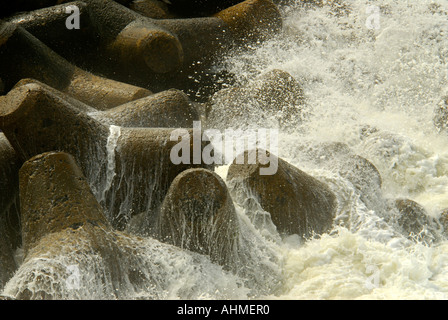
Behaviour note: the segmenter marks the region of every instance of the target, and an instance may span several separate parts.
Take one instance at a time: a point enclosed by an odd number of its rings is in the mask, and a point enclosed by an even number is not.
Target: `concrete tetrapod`
[[[107,138],[109,134],[107,126],[103,125],[89,116],[77,105],[72,105],[38,84],[30,83],[17,87],[10,91],[7,95],[0,97],[0,127],[21,159],[25,161],[36,155],[47,151],[69,149],[78,150],[73,154],[79,162],[86,164],[95,155],[94,151],[97,145]]]
[[[190,149],[190,162],[175,164],[170,159],[172,149],[179,141],[170,137],[174,128],[125,128],[105,125],[56,95],[35,84],[26,84],[13,90],[0,99],[0,126],[16,151],[23,160],[48,151],[57,150],[69,153],[74,157],[86,176],[97,199],[106,209],[106,213],[114,226],[120,229],[124,227],[131,216],[142,213],[146,213],[153,216],[160,205],[172,181],[184,169],[199,167],[211,167],[201,163],[193,163],[193,139],[189,139],[188,145]]]
[[[157,19],[164,19],[171,18],[172,16],[169,11],[168,7],[166,3],[160,0],[135,0],[129,3],[129,8],[133,10],[146,17]]]
[[[76,56],[81,54],[85,59],[87,53],[87,59],[94,59],[95,55],[99,55],[100,59],[95,59],[95,64],[103,60],[108,64],[112,64],[114,68],[132,68],[133,71],[162,73],[175,70],[182,64],[182,48],[176,37],[158,26],[150,19],[142,16],[136,12],[113,1],[92,0],[76,1],[37,10],[12,17],[7,21],[21,26],[45,43],[58,53],[64,56],[68,56],[78,64],[83,60]],[[73,6],[79,13],[79,21],[77,28],[70,28],[66,26],[69,15],[66,10]]]
[[[262,40],[279,32],[282,26],[282,22],[281,15],[277,7],[273,4],[271,0],[247,0],[243,2],[219,12],[210,17],[183,19],[168,19],[156,21],[158,24],[177,35],[184,49],[185,65],[198,61],[204,62],[223,52],[221,49],[231,48],[234,44],[241,45],[246,45],[253,41]]]
[[[81,101],[100,110],[108,109],[151,94],[149,90],[97,76],[76,67],[57,54],[23,28],[9,23],[0,22],[0,76],[4,83],[6,91],[10,90],[17,82],[24,78],[33,78],[72,96]]]
[[[73,157],[65,153],[59,152],[48,152],[29,159],[20,170],[20,199],[22,214],[23,248],[25,256],[47,234],[56,233],[67,228],[76,229],[82,227],[86,223],[96,226],[104,227],[109,225],[102,211],[101,207],[93,196],[88,183]]]
[[[91,19],[91,24],[95,26],[96,31],[101,37],[106,56],[102,56],[93,68],[100,66],[102,73],[111,78],[136,84],[156,91],[165,90],[169,86],[185,90],[195,82],[187,77],[198,75],[201,71],[206,70],[215,59],[227,51],[237,46],[247,46],[250,41],[262,40],[279,32],[282,26],[281,14],[271,0],[249,0],[226,9],[214,16],[208,17],[181,19],[151,19],[129,9],[124,6],[109,0],[86,0]],[[117,73],[117,65],[104,64],[108,57],[118,61],[118,65],[125,63],[124,67]],[[143,70],[142,58],[152,71],[150,78]]]
[[[223,180],[214,172],[204,169],[189,169],[179,174],[173,181],[161,207],[158,225],[158,236],[161,241],[189,250],[210,256],[212,261],[225,266],[230,267],[237,261],[239,232],[239,225],[232,199]]]
[[[281,13],[271,0],[248,0],[226,9],[213,16],[200,18],[178,19],[166,19],[158,20],[157,24],[177,35],[183,48],[184,58],[183,68],[176,73],[169,73],[157,76],[161,84],[170,83],[183,90],[191,90],[192,94],[198,91],[205,91],[200,95],[208,95],[215,90],[216,82],[215,77],[222,78],[223,74],[215,73],[209,67],[223,55],[234,49],[247,47],[254,42],[261,41],[278,34],[282,27]],[[198,87],[197,81],[200,81],[200,87]]]
[[[12,275],[16,268],[16,264],[14,258],[14,250],[18,248],[21,241],[18,202],[18,193],[19,189],[18,178],[18,172],[22,163],[14,150],[2,132],[0,132],[0,290]]]
[[[16,202],[18,199],[18,172],[22,163],[17,154],[7,139],[4,133],[0,132],[0,220],[3,227],[6,226],[2,223],[6,223],[7,229],[11,231],[5,232],[4,228],[1,233],[3,236],[7,235],[10,240],[14,245],[15,249],[18,246],[19,242],[13,235],[20,231],[17,218]]]
[[[105,111],[99,111],[68,95],[36,80],[32,79],[21,79],[13,88],[17,88],[24,85],[35,84],[42,92],[49,92],[53,95],[65,101],[80,111],[87,113],[94,118],[101,122],[111,125],[126,127],[146,127],[187,128],[192,126],[193,122],[201,119],[195,104],[191,101],[186,94],[179,90],[175,89],[171,89],[132,101]]]
[[[72,156],[62,152],[48,152],[32,158],[24,164],[20,171],[21,212],[23,221],[24,255],[23,262],[3,290],[0,299],[34,299],[80,300],[93,299],[103,300],[118,299],[164,299],[173,295],[179,295],[187,299],[196,299],[206,294],[216,294],[217,290],[228,291],[237,290],[236,286],[222,281],[224,277],[234,278],[217,265],[210,263],[210,258],[163,243],[151,238],[140,238],[113,229],[107,220],[101,206],[97,203],[86,179]],[[204,275],[201,267],[206,268],[211,275]],[[191,279],[200,279],[198,283],[191,285]],[[185,271],[179,274],[178,267]]]
[[[346,144],[338,142],[327,142],[305,141],[300,143],[295,143],[294,149],[294,153],[300,154],[300,162],[305,162],[315,168],[324,168],[329,171],[336,172],[342,177],[348,180],[359,193],[360,198],[367,207],[378,212],[381,208],[384,212],[385,202],[382,192],[382,177],[375,165],[365,158],[358,155]]]
[[[108,110],[92,114],[93,117],[101,119],[102,118],[107,119],[111,124],[126,127],[143,127],[187,128],[193,127],[193,121],[200,121],[200,116],[198,111],[185,93],[176,89],[170,89],[153,95],[136,100]]]
[[[388,201],[391,211],[397,210],[397,216],[391,216],[389,223],[396,223],[401,230],[401,233],[407,238],[416,242],[421,242],[427,245],[433,244],[439,240],[439,222],[434,218],[430,216],[423,206],[412,200],[404,198],[393,199]]]
[[[247,85],[239,87],[232,87],[221,90],[214,94],[207,104],[207,110],[206,119],[207,127],[223,129],[233,127],[238,123],[239,127],[250,126],[258,123],[264,127],[271,123],[273,127],[296,130],[301,123],[305,115],[304,109],[305,99],[302,87],[290,74],[281,70],[275,69],[261,75]]]
[[[269,0],[249,0],[244,2],[238,1],[231,1],[234,6],[228,7],[229,1],[220,2],[221,8],[226,8],[210,17],[187,19],[160,20],[160,24],[177,34],[184,48],[184,67],[179,74],[167,74],[160,78],[162,82],[175,83],[177,87],[186,91],[190,94],[196,96],[198,100],[205,101],[212,94],[220,89],[220,82],[232,81],[232,75],[225,72],[213,72],[210,66],[219,58],[234,49],[246,48],[253,43],[258,43],[279,33],[283,24],[280,12],[273,2]],[[191,74],[189,78],[184,77]],[[189,2],[192,7],[194,4]]]
[[[215,59],[225,52],[235,47],[246,46],[251,42],[261,41],[279,32],[282,26],[281,14],[272,0],[248,0],[225,9],[210,17],[182,19],[152,19],[111,0],[84,0],[47,8],[10,18],[11,22],[28,30],[58,53],[82,68],[103,74],[109,78],[137,85],[157,91],[165,90],[173,86],[179,89],[185,89],[196,82],[188,77],[200,74],[204,77],[209,77],[210,71],[204,73]],[[67,18],[66,8],[71,5],[79,7],[81,29],[68,29],[65,25]]]
[[[200,89],[190,88],[197,85],[196,80],[201,77],[201,87],[213,86],[215,82],[214,77],[223,77],[209,70],[210,66],[218,57],[232,48],[246,46],[251,42],[261,41],[279,32],[282,26],[281,14],[272,0],[248,0],[225,9],[210,17],[179,19],[152,19],[111,0],[86,0],[66,3],[62,5],[46,8],[10,18],[11,22],[28,30],[58,53],[80,67],[116,80],[160,91],[174,87],[184,90],[190,89],[194,92]],[[71,5],[78,6],[80,13],[80,29],[68,29],[65,25],[67,18],[66,8]],[[204,81],[212,81],[204,86]]]
[[[277,34],[281,29],[282,25],[282,20],[280,12],[276,5],[270,0],[247,0],[225,9],[213,15],[214,16],[224,21],[233,35],[237,42],[241,41],[248,42],[262,41],[272,37],[273,34]]]
[[[107,54],[115,61],[125,69],[131,69],[140,73],[145,71],[155,73],[164,73],[177,70],[182,65],[183,59],[183,48],[177,37],[168,30],[159,25],[156,20],[145,17],[130,9],[114,1],[106,0],[86,0],[91,20],[95,33],[100,36],[100,46],[106,50]]]
[[[435,109],[434,114],[433,121],[436,128],[439,132],[446,130],[448,126],[448,96],[442,98]]]
[[[52,50],[74,64],[80,66],[77,62],[82,62],[82,59],[88,59],[88,54],[92,53],[97,50],[97,45],[94,36],[86,3],[82,1],[75,1],[64,4],[58,6],[56,2],[33,11],[26,10],[17,12],[11,16],[4,19],[7,23],[22,27],[42,42]]]
[[[90,289],[86,285],[92,286],[99,285],[105,291],[96,294],[103,298],[117,298],[126,291],[121,287],[143,288],[150,285],[150,279],[146,278],[139,271],[139,257],[134,254],[135,248],[126,245],[132,242],[130,238],[113,230],[90,189],[88,183],[74,159],[68,154],[60,152],[48,152],[32,158],[24,164],[20,171],[20,197],[23,226],[23,239],[24,261],[12,280],[11,288],[6,288],[7,295],[17,299],[52,299],[77,298],[76,293],[81,295]]]
[[[243,1],[244,0],[170,0],[168,6],[170,10],[180,15],[185,16],[207,16],[215,13]]]
[[[31,0],[33,1],[27,0],[18,0],[11,2],[0,2],[0,18],[3,18],[17,12],[22,12],[35,10],[41,8],[55,5],[65,0]]]
[[[183,57],[187,65],[193,62],[203,59],[221,48],[213,44],[228,45],[232,42],[245,43],[249,41],[259,41],[280,31],[282,24],[281,15],[276,5],[270,0],[259,0],[233,1],[220,5],[221,10],[211,17],[184,19],[152,19],[144,16],[114,1],[108,0],[86,0],[71,2],[61,5],[43,9],[16,17],[10,20],[21,25],[43,41],[63,45],[63,38],[78,36],[81,40],[84,34],[101,38],[101,47],[110,53],[115,53],[119,54],[118,62],[125,62],[140,71],[145,70],[137,68],[144,66],[143,61],[150,70],[156,73],[164,73],[177,70],[182,64]],[[84,27],[78,30],[68,30],[64,28],[67,17],[65,8],[71,5],[78,6]],[[52,31],[52,23],[59,24],[56,30]],[[56,32],[64,32],[63,36]]]
[[[442,209],[438,216],[438,220],[441,228],[441,232],[444,237],[447,238],[448,236],[448,208]]]
[[[233,163],[230,167],[226,179],[232,190],[241,191],[250,199],[253,195],[264,210],[270,213],[272,221],[281,235],[297,234],[301,237],[306,239],[314,235],[320,235],[329,231],[333,224],[334,213],[336,205],[336,198],[328,186],[313,177],[293,166],[284,160],[263,150],[249,150],[244,153],[244,164]],[[260,175],[260,168],[270,166],[269,162],[276,162],[278,167],[274,174],[267,175]],[[248,159],[257,159],[253,165]]]

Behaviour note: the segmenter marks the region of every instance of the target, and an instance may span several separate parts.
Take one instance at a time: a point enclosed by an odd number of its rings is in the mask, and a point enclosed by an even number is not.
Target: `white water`
[[[238,277],[209,262],[206,257],[178,251],[150,239],[128,241],[130,247],[137,248],[137,260],[126,268],[139,268],[150,278],[158,279],[157,286],[136,291],[129,287],[119,294],[119,298],[222,299],[266,298],[271,299],[448,299],[448,242],[443,240],[429,247],[409,240],[382,219],[386,213],[380,199],[410,198],[422,204],[430,215],[437,218],[441,210],[448,207],[448,135],[438,133],[432,123],[433,110],[448,88],[448,0],[390,1],[381,1],[380,29],[370,31],[366,26],[366,7],[377,3],[368,0],[346,1],[352,12],[348,15],[338,15],[328,6],[305,11],[298,4],[283,8],[285,21],[284,34],[247,52],[230,57],[224,63],[225,67],[236,74],[241,84],[251,81],[259,74],[275,68],[287,71],[302,83],[307,100],[309,116],[295,134],[281,135],[278,155],[329,185],[335,193],[339,203],[335,221],[341,224],[332,232],[304,243],[294,236],[281,239],[270,221],[268,214],[256,207],[252,211],[237,206],[244,246],[245,277]],[[58,293],[63,298],[114,298],[113,289],[96,282],[98,272],[104,272],[97,256],[72,257],[72,249],[68,244],[57,259],[52,256],[24,264],[3,292],[11,296],[25,285],[29,275],[43,275],[50,286],[63,283],[63,273],[51,270],[78,263],[83,266],[81,280],[89,283],[87,290]],[[383,178],[382,191],[376,203],[365,204],[353,185],[333,170],[331,154],[318,165],[304,152],[303,145],[313,146],[321,142],[343,142],[356,153],[370,160],[379,170]],[[113,149],[120,132],[111,131],[109,147],[110,181],[113,177]],[[216,172],[225,178],[228,166],[218,167]],[[368,128],[378,130],[369,136],[360,134]]]
[[[228,59],[226,67],[239,76],[238,80],[243,84],[255,78],[258,74],[276,68],[287,71],[302,83],[311,115],[295,135],[286,135],[280,139],[280,156],[303,170],[328,183],[337,195],[340,206],[337,216],[347,222],[330,235],[304,243],[298,243],[293,236],[279,244],[285,259],[283,270],[285,283],[280,293],[266,297],[276,299],[448,299],[448,243],[444,240],[430,247],[410,241],[397,233],[394,225],[388,225],[383,219],[382,202],[371,208],[361,201],[353,186],[332,170],[330,153],[326,166],[316,166],[296,144],[312,145],[321,142],[341,142],[346,144],[356,153],[370,160],[380,171],[383,181],[381,197],[392,199],[403,197],[414,200],[424,206],[429,215],[438,218],[442,209],[448,208],[448,134],[437,132],[432,121],[434,109],[444,95],[448,94],[448,1],[346,1],[351,13],[339,15],[329,6],[306,11],[297,6],[284,7],[285,21],[284,35],[253,49],[250,53],[243,53]],[[366,26],[367,15],[366,8],[370,5],[380,5],[380,28],[370,31]],[[376,132],[367,137],[361,134],[367,128],[375,128]],[[223,177],[227,168],[221,168]]]
[[[109,136],[107,140],[106,148],[107,154],[107,166],[106,181],[106,185],[102,192],[103,193],[101,201],[104,201],[106,197],[106,193],[108,192],[112,185],[113,180],[116,174],[115,150],[117,146],[118,140],[121,134],[121,127],[113,125],[109,126]]]

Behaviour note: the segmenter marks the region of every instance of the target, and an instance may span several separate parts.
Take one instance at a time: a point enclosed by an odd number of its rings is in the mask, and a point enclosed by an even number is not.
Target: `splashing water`
[[[338,201],[335,228],[330,234],[302,243],[293,237],[285,238],[280,245],[284,254],[284,286],[281,293],[267,297],[277,299],[448,299],[448,256],[445,239],[431,246],[413,242],[399,234],[395,225],[386,222],[385,216],[391,214],[384,205],[387,199],[408,198],[420,203],[432,217],[438,218],[442,210],[448,207],[448,134],[437,132],[433,123],[434,109],[448,90],[448,1],[399,1],[387,0],[380,3],[373,1],[344,1],[344,6],[305,7],[299,3],[283,7],[284,19],[284,33],[278,38],[226,59],[224,66],[238,76],[237,82],[244,84],[252,81],[260,74],[273,69],[280,69],[288,72],[301,82],[306,96],[309,116],[295,134],[285,134],[280,138],[279,155],[294,165],[328,184],[336,194]],[[308,154],[307,148],[324,143],[344,143],[355,153],[366,158],[376,166],[382,177],[382,189],[375,205],[365,203],[353,185],[333,170],[337,159],[330,153],[324,155],[325,161],[317,161]],[[368,28],[367,21],[371,12],[367,8],[377,4],[379,14],[376,28]],[[220,168],[223,178],[227,168]]]

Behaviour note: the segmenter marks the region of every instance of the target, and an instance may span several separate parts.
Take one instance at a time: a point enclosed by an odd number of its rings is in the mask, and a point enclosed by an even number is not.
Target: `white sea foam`
[[[380,29],[371,31],[365,27],[367,5],[376,5],[373,1],[347,1],[351,13],[338,15],[328,6],[306,10],[299,5],[285,8],[285,26],[283,36],[226,61],[226,67],[238,75],[241,83],[249,82],[262,72],[277,68],[287,71],[303,84],[310,115],[296,135],[286,135],[279,140],[280,155],[301,169],[326,182],[335,191],[339,203],[337,219],[342,225],[331,234],[305,243],[295,243],[288,239],[282,246],[285,257],[285,285],[282,293],[268,298],[294,299],[446,299],[448,295],[447,241],[429,247],[415,243],[398,234],[392,225],[385,222],[381,205],[372,208],[363,203],[353,186],[328,166],[317,165],[310,160],[297,145],[305,143],[311,145],[323,142],[340,142],[346,144],[356,153],[370,160],[382,174],[382,195],[383,199],[409,198],[423,205],[430,215],[437,218],[442,210],[448,207],[448,135],[436,131],[432,121],[435,107],[448,89],[448,1],[399,1],[387,0],[377,4],[380,8]],[[225,168],[220,168],[220,173],[225,173]],[[330,154],[326,163],[331,164]]]

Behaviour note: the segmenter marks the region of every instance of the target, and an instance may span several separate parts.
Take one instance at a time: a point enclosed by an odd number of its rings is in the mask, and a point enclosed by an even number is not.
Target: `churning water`
[[[271,40],[230,56],[215,67],[225,68],[236,75],[240,84],[251,82],[260,74],[271,69],[281,69],[288,72],[301,83],[306,97],[306,120],[292,132],[281,134],[279,141],[279,156],[330,186],[339,200],[333,231],[305,242],[294,236],[280,238],[267,213],[255,205],[243,206],[252,199],[245,199],[239,190],[232,190],[241,226],[241,244],[240,268],[237,272],[225,271],[205,257],[178,250],[151,239],[127,240],[138,256],[133,263],[153,282],[136,290],[124,285],[118,295],[102,283],[95,282],[96,274],[103,272],[95,255],[78,257],[84,267],[79,272],[81,284],[87,282],[80,290],[63,290],[62,298],[119,298],[223,299],[448,299],[448,243],[441,228],[434,230],[437,239],[430,244],[410,239],[400,233],[398,227],[386,217],[393,215],[385,204],[388,199],[407,198],[420,203],[436,220],[448,205],[448,132],[438,132],[433,123],[434,110],[444,95],[448,94],[448,0],[385,0],[381,1],[347,0],[330,5],[305,7],[298,3],[283,6],[284,28],[282,33]],[[322,153],[318,162],[308,151],[324,143],[343,143],[354,153],[366,158],[376,166],[382,177],[382,187],[369,201],[346,179],[334,170],[337,159],[330,151]],[[48,270],[45,276],[50,289],[63,279],[50,269],[78,263],[69,259],[71,248],[67,243],[66,255],[50,262],[43,258],[27,263],[5,287],[4,294],[13,296],[27,281],[24,275],[36,270]],[[107,145],[112,149],[120,131],[114,130]],[[228,166],[221,166],[215,171],[225,179]]]
[[[448,243],[440,227],[436,232],[439,239],[430,246],[399,235],[393,223],[387,223],[384,217],[391,213],[384,209],[386,199],[406,198],[414,200],[422,205],[430,216],[437,218],[448,205],[448,134],[437,130],[433,124],[434,110],[444,96],[448,94],[448,1],[402,1],[386,0],[382,1],[338,1],[332,5],[307,9],[297,4],[284,7],[284,33],[274,40],[228,59],[225,66],[239,76],[241,83],[249,82],[258,74],[275,68],[285,70],[302,83],[307,100],[307,120],[292,134],[285,134],[279,141],[280,156],[317,178],[329,184],[337,195],[340,204],[336,219],[343,221],[330,234],[302,243],[291,237],[278,244],[283,254],[283,287],[269,298],[292,299],[448,299]],[[323,155],[325,161],[311,161],[306,152],[307,148],[324,142],[335,142],[347,144],[353,152],[368,159],[377,167],[382,177],[382,189],[373,202],[366,203],[350,183],[335,173],[332,153]]]

